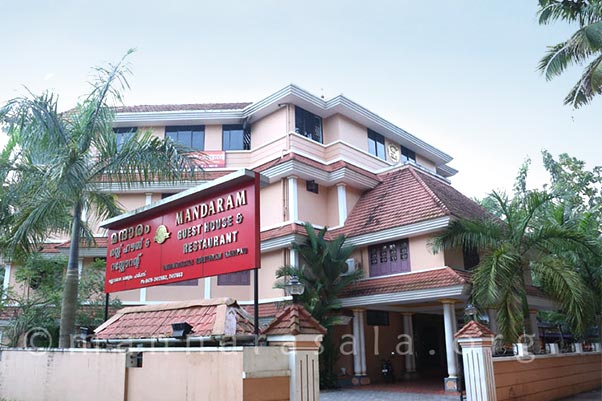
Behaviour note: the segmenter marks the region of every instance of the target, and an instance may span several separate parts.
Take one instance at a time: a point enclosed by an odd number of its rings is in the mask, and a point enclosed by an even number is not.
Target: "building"
[[[252,169],[267,177],[269,184],[261,190],[261,239],[262,267],[259,274],[260,315],[266,320],[274,316],[280,304],[288,299],[281,290],[273,287],[276,269],[284,264],[297,263],[298,256],[291,249],[291,242],[303,240],[303,221],[318,227],[328,226],[333,234],[345,234],[357,250],[348,263],[350,269],[363,268],[365,279],[346,291],[343,303],[350,323],[339,327],[340,335],[353,334],[357,342],[355,354],[341,356],[338,362],[342,378],[353,378],[355,383],[379,380],[381,359],[391,359],[396,372],[430,372],[451,378],[452,384],[458,373],[457,359],[452,349],[453,336],[470,290],[468,269],[476,264],[479,255],[459,251],[434,254],[428,244],[432,235],[447,226],[454,217],[483,217],[483,209],[451,187],[449,178],[458,172],[449,166],[452,157],[341,95],[325,101],[292,84],[255,103],[196,104],[118,107],[114,127],[119,143],[136,130],[149,130],[159,137],[166,137],[207,154],[207,167],[196,179],[174,185],[159,182],[122,189],[117,185],[105,185],[106,191],[115,194],[125,210],[132,210],[243,167]],[[249,306],[253,296],[252,275],[249,271],[114,294],[127,306],[205,298],[232,297]],[[106,238],[100,229],[96,246],[80,249],[80,265],[83,269],[92,259],[106,257]],[[414,354],[397,355],[400,333],[415,337]],[[550,305],[535,292],[529,301],[534,309]],[[14,267],[6,266],[4,287],[14,286]],[[67,252],[69,243],[47,246],[47,252]]]

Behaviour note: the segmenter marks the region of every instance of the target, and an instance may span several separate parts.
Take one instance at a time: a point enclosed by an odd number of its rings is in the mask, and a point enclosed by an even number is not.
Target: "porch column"
[[[345,221],[347,217],[347,207],[346,188],[346,184],[340,182],[337,186],[337,190],[338,212],[338,225],[343,226]]]
[[[404,335],[408,336],[410,340],[410,344],[406,350],[405,359],[405,369],[406,373],[414,373],[416,370],[414,348],[413,325],[413,313],[409,312],[402,312],[403,319],[403,323]]]
[[[298,209],[297,176],[288,176],[288,209],[289,220],[293,223],[298,220]]]
[[[530,329],[533,336],[533,352],[537,354],[540,350],[540,339],[538,326],[537,317],[538,310],[530,309],[529,311],[529,315]]]
[[[442,300],[444,316],[444,325],[445,335],[446,353],[448,377],[444,379],[445,389],[447,391],[457,391],[458,387],[458,367],[454,344],[454,330],[456,317],[455,314],[455,300]]]
[[[369,384],[365,377],[366,373],[365,343],[364,324],[365,309],[354,309],[353,326],[354,354],[353,352],[354,368],[354,372],[355,380],[352,382],[357,385],[362,384]]]

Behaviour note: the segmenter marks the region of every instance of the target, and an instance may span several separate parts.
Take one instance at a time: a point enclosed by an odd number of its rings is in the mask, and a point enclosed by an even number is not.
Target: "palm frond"
[[[594,59],[586,68],[581,78],[568,94],[564,101],[565,105],[571,105],[576,109],[588,103],[597,95],[602,94],[602,54],[600,56]]]

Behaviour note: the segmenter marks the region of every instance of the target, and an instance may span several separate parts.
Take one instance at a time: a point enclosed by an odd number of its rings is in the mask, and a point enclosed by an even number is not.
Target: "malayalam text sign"
[[[107,263],[105,292],[109,293],[182,281],[247,270],[260,267],[259,234],[259,176],[255,173],[253,178],[235,181],[233,185],[227,181],[207,192],[201,191],[182,197],[171,203],[167,202],[155,209],[151,208],[128,218],[105,224],[108,228]]]

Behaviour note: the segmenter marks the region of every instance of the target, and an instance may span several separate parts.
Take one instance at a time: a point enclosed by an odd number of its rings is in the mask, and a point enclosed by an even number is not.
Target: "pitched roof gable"
[[[298,304],[291,304],[281,311],[269,325],[261,331],[263,335],[288,335],[311,334],[326,334],[326,329],[314,318],[311,315],[305,308]]]
[[[410,165],[406,166],[378,177],[383,181],[373,189],[364,193],[351,212],[342,231],[349,237],[388,229],[446,216],[453,216],[467,218],[485,218],[490,215],[480,206],[443,181],[427,174]]]

